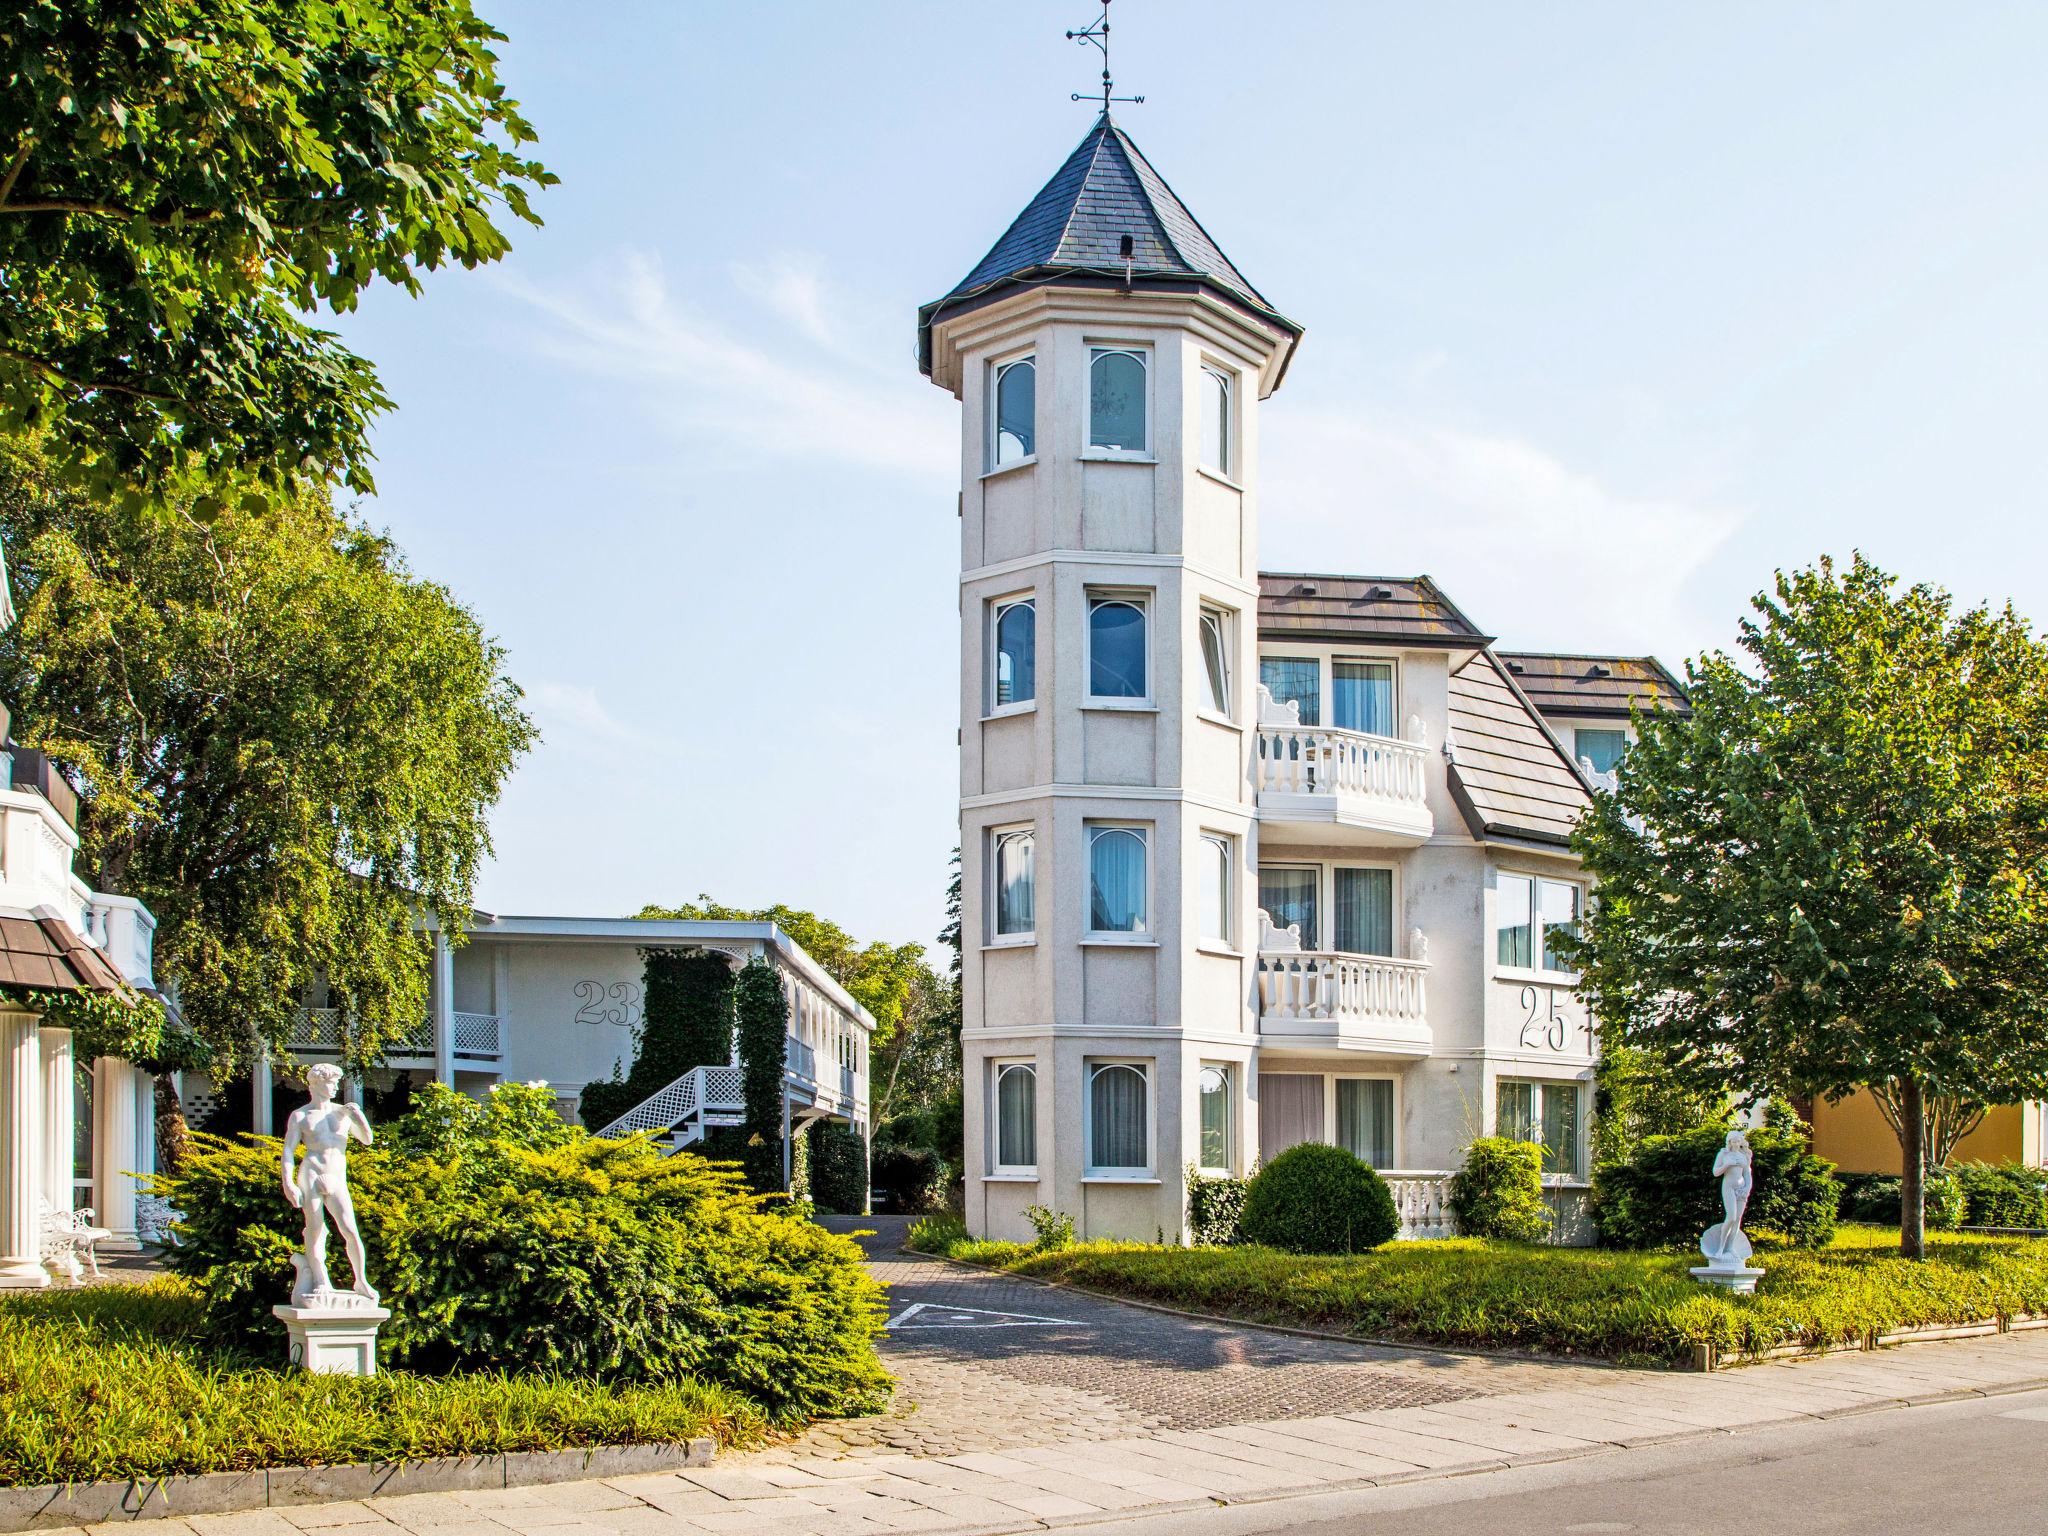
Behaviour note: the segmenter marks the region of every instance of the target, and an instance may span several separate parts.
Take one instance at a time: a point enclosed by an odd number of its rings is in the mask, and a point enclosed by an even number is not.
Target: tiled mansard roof
[[[1653,656],[1637,657],[1502,651],[1499,657],[1531,700],[1546,717],[1565,716],[1627,718],[1632,703],[1641,708],[1669,708],[1685,714],[1690,709],[1680,681]]]

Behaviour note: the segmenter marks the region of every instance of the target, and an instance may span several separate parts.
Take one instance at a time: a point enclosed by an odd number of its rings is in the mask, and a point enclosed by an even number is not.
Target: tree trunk
[[[1899,1137],[1902,1153],[1901,1212],[1901,1252],[1906,1259],[1920,1260],[1925,1258],[1925,1104],[1922,1086],[1917,1079],[1908,1077],[1899,1084]]]
[[[158,1171],[173,1175],[183,1173],[192,1148],[189,1130],[173,1074],[161,1073],[154,1077],[154,1096],[156,1108],[156,1154]]]

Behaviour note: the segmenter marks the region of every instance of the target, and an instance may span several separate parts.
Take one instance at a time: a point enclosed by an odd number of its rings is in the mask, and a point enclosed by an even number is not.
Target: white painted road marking
[[[1065,1326],[1080,1326],[1075,1320],[923,1303],[914,1303],[890,1319],[885,1326],[886,1330],[933,1328],[978,1328],[1058,1325]]]

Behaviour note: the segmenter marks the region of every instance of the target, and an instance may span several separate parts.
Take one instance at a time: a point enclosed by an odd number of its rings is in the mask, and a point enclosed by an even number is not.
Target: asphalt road
[[[1364,1532],[1424,1536],[1544,1536],[1548,1533],[1613,1533],[1618,1536],[1832,1536],[1838,1532],[1864,1536],[2048,1536],[2048,1390],[1770,1428],[1473,1476],[1113,1522],[1119,1536],[1357,1536]],[[1075,1525],[1073,1533],[1111,1528]]]

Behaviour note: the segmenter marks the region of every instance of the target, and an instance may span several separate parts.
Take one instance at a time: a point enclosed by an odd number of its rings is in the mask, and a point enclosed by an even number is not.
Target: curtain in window
[[[1202,839],[1204,858],[1197,877],[1201,884],[1201,938],[1227,944],[1230,938],[1230,890],[1234,861],[1231,841],[1226,837],[1206,836]]]
[[[1200,1166],[1207,1169],[1226,1169],[1230,1166],[1229,1155],[1230,1078],[1227,1069],[1216,1067],[1202,1069],[1198,1080],[1199,1108]]]
[[[1204,612],[1200,618],[1200,639],[1204,668],[1203,683],[1204,687],[1203,706],[1215,712],[1227,714],[1229,709],[1229,691],[1222,615]]]
[[[1553,937],[1559,934],[1577,934],[1580,892],[1577,886],[1561,882],[1542,880],[1538,882],[1540,908],[1539,915],[1542,941],[1541,968],[1552,971],[1569,971],[1570,965],[1554,952]]]
[[[1128,602],[1106,600],[1093,603],[1090,615],[1090,694],[1096,697],[1144,697],[1146,692],[1146,646],[1144,613],[1140,607]]]
[[[1035,1069],[1026,1065],[1008,1065],[999,1070],[997,1093],[998,1148],[996,1161],[1000,1167],[1035,1167]]]
[[[1004,834],[997,841],[996,899],[996,931],[999,936],[1032,933],[1035,926],[1035,838],[1031,832]]]
[[[1576,757],[1588,760],[1594,773],[1603,774],[1613,771],[1623,755],[1627,745],[1626,732],[1619,729],[1597,728],[1578,728],[1574,733],[1574,750]]]
[[[1335,871],[1335,947],[1341,951],[1359,955],[1390,956],[1393,952],[1392,870],[1341,868]]]
[[[1505,966],[1528,968],[1534,965],[1533,905],[1532,882],[1529,877],[1503,875],[1498,878],[1496,892],[1497,962]]]
[[[999,706],[1026,702],[1035,699],[1035,604],[1030,601],[1007,604],[998,610],[995,635],[997,656],[995,702]]]
[[[1146,846],[1142,833],[1128,828],[1106,828],[1093,831],[1090,847],[1090,928],[1097,932],[1145,932]]]
[[[1103,1169],[1142,1169],[1148,1166],[1146,1143],[1146,1081],[1143,1069],[1127,1064],[1112,1064],[1093,1067],[1091,1079],[1090,1129],[1091,1165]]]
[[[1553,1083],[1542,1085],[1541,1098],[1542,1143],[1545,1149],[1545,1172],[1573,1176],[1580,1174],[1579,1149],[1579,1092],[1576,1085]]]
[[[1394,1162],[1393,1082],[1382,1079],[1339,1079],[1336,1083],[1337,1144],[1375,1168],[1389,1168]]]
[[[1324,1139],[1324,1078],[1319,1074],[1259,1073],[1260,1161],[1268,1162],[1293,1145]]]
[[[1260,680],[1278,704],[1296,702],[1300,704],[1299,719],[1304,726],[1320,724],[1320,695],[1318,662],[1311,658],[1268,657],[1260,659]]]
[[[1091,361],[1090,386],[1090,445],[1140,453],[1147,447],[1145,366],[1142,358],[1132,352],[1097,348]]]
[[[1497,1085],[1497,1135],[1508,1140],[1537,1141],[1536,1085],[1532,1083],[1503,1081]]]
[[[1031,456],[1035,448],[1035,363],[1028,359],[1005,365],[998,371],[996,393],[996,440],[995,464],[1001,465]]]
[[[1205,367],[1203,371],[1202,444],[1202,465],[1227,475],[1231,468],[1229,460],[1231,400],[1231,379],[1220,370]]]
[[[1333,724],[1340,729],[1387,737],[1397,736],[1394,713],[1393,667],[1388,663],[1337,661],[1332,666]]]
[[[1299,925],[1302,948],[1312,950],[1318,948],[1318,870],[1280,867],[1262,867],[1259,872],[1259,904],[1279,929]]]

